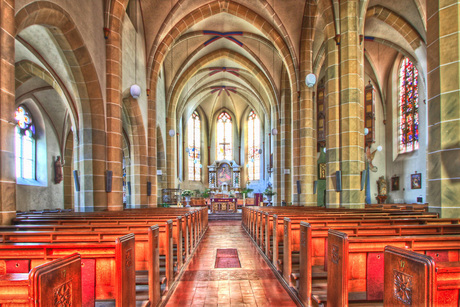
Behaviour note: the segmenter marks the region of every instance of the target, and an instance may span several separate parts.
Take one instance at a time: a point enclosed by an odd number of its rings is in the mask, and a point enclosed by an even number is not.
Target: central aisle
[[[241,226],[241,221],[209,221],[209,228],[200,244],[187,269],[184,273],[175,291],[168,302],[167,306],[245,306],[280,306],[287,307],[296,305],[278,281]],[[230,248],[237,249],[241,268],[223,269],[214,269],[217,249],[228,249]]]

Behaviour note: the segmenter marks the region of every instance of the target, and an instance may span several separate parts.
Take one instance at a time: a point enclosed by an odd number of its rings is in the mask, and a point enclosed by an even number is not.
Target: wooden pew
[[[94,216],[91,214],[79,214],[77,217],[73,215],[43,216],[39,219],[32,217],[17,220],[16,223],[31,225],[43,224],[52,225],[106,225],[109,229],[113,225],[150,225],[156,223],[160,223],[171,216],[169,214],[163,215],[147,215],[143,214],[139,215],[132,213],[126,216],[117,214],[106,213],[99,213]],[[175,248],[174,251],[174,257],[176,258],[175,269],[180,270],[184,262],[196,246],[203,235],[207,227],[207,214],[197,215],[186,213],[183,217],[179,216],[174,218],[174,227],[173,234]],[[142,212],[151,213],[151,210],[141,210]],[[196,211],[205,212],[201,209]],[[152,211],[156,213],[157,209]],[[202,218],[205,220],[200,220]]]
[[[326,215],[328,220],[333,219],[341,219],[345,218],[350,219],[353,217],[364,219],[374,218],[379,219],[386,218],[390,219],[403,218],[437,218],[439,214],[435,213],[396,211],[390,211],[388,212],[379,210],[375,211],[342,209],[340,210],[318,209],[292,209],[286,210],[284,207],[277,210],[271,207],[269,211],[264,211],[260,209],[247,209],[248,215],[248,224],[246,228],[253,239],[261,246],[264,241],[263,239],[267,234],[266,230],[264,236],[264,228],[269,227],[272,219],[276,216],[281,219],[285,217],[296,217],[307,216],[310,218],[324,219]],[[282,229],[282,221],[280,226]]]
[[[103,218],[97,217],[91,217],[81,218],[77,217],[71,218],[69,217],[65,219],[54,218],[48,219],[44,218],[40,219],[29,219],[21,221],[19,225],[52,225],[75,226],[87,225],[88,226],[100,226],[104,225],[109,229],[118,225],[132,226],[137,225],[146,227],[150,225],[157,224],[161,225],[171,219],[168,215],[167,217],[135,218],[134,219],[126,217],[107,217]],[[182,217],[179,216],[172,219],[172,231],[173,243],[176,247],[173,251],[172,257],[176,257],[176,268],[180,270],[183,263],[183,256],[186,252],[183,245],[184,237],[183,239]],[[195,246],[199,240],[196,236],[191,239],[185,239],[185,241],[189,240],[193,240]]]
[[[275,241],[282,242],[283,225],[282,221],[282,217],[289,217],[301,219],[304,217],[311,219],[315,218],[324,222],[326,215],[328,220],[334,219],[335,220],[350,219],[354,217],[361,219],[380,219],[423,218],[435,218],[439,215],[430,213],[415,213],[415,215],[410,212],[401,212],[397,211],[389,212],[362,210],[338,209],[310,208],[310,207],[296,209],[282,207],[284,208],[254,209],[249,209],[245,208],[244,213],[245,214],[243,223],[247,223],[245,228],[254,240],[265,252],[268,257],[272,258],[271,245],[276,250],[272,253],[275,255],[274,263],[277,262],[277,245]],[[279,223],[276,228],[274,220],[278,219]],[[272,237],[276,234],[276,238],[272,241]],[[275,214],[270,214],[274,212],[278,212]]]
[[[129,212],[129,214],[125,214],[126,210],[121,213],[116,212],[112,214],[111,212],[94,213],[60,214],[49,214],[38,216],[23,216],[14,220],[14,224],[59,224],[63,225],[76,223],[81,224],[88,220],[101,219],[106,220],[99,223],[114,224],[108,220],[117,220],[124,221],[129,220],[141,224],[148,224],[150,219],[175,219],[179,216],[172,214],[178,210],[166,213],[160,209],[151,210],[143,209],[138,209],[142,212],[140,213]],[[184,247],[189,246],[185,253],[186,254],[190,253],[190,250],[194,248],[206,230],[207,228],[207,210],[202,209],[186,212],[183,217],[190,220],[183,223],[189,224],[188,227],[183,229],[184,243]],[[178,242],[177,233],[175,236],[175,245]],[[175,227],[175,233],[178,231]]]
[[[114,242],[108,243],[107,242],[99,243],[94,242],[88,243],[31,243],[27,244],[21,243],[4,243],[0,244],[0,259],[6,262],[8,268],[8,262],[19,263],[24,273],[37,266],[44,263],[76,252],[81,255],[83,272],[82,275],[82,289],[85,306],[94,306],[94,299],[102,300],[115,299],[116,306],[130,307],[135,305],[135,277],[134,262],[135,256],[134,235],[130,234],[117,238]]]
[[[285,245],[286,248],[284,254],[285,259],[283,263],[283,277],[289,284],[293,278],[299,282],[298,293],[301,300],[307,306],[311,304],[312,289],[314,286],[314,278],[325,279],[328,249],[327,245],[328,233],[330,227],[314,227],[306,222],[300,222],[299,227],[289,227],[289,220],[284,220],[288,229],[288,233],[285,237],[286,241],[291,243],[289,248]],[[435,235],[460,234],[460,225],[444,225],[399,225],[377,226],[334,226],[333,229],[345,233],[350,237],[366,237],[391,236],[424,235]],[[298,266],[293,266],[292,261],[289,257],[290,250],[299,250],[298,261]],[[298,267],[298,274],[290,274],[293,267],[297,270]]]
[[[142,280],[142,276],[145,275],[146,282],[138,281],[140,283],[144,283],[148,285],[148,298],[152,305],[156,305],[161,299],[161,295],[160,284],[165,283],[166,290],[170,287],[174,279],[173,263],[172,258],[172,221],[169,221],[160,226],[156,225],[135,230],[121,229],[108,229],[98,230],[97,225],[89,229],[84,226],[78,228],[78,230],[73,227],[63,226],[51,226],[56,229],[49,231],[43,231],[48,226],[35,226],[35,230],[27,226],[27,231],[4,231],[8,226],[3,227],[3,231],[0,234],[0,241],[3,243],[15,243],[19,242],[23,243],[38,242],[54,243],[85,242],[112,242],[118,237],[125,235],[130,232],[135,235],[136,239],[135,244],[135,271],[140,273],[145,272],[144,274],[137,274],[138,279]],[[164,258],[165,264],[161,265],[161,273],[167,278],[163,281],[160,276],[160,253]],[[20,225],[12,228],[21,229]],[[31,231],[41,229],[42,231]]]
[[[425,306],[429,307],[442,306],[459,306],[460,274],[460,262],[458,262],[458,254],[444,255],[440,261],[436,261],[430,256],[391,246],[385,247],[384,266],[384,306]],[[456,258],[451,262],[449,258]]]
[[[68,304],[68,306],[82,306],[81,262],[80,255],[76,254],[72,254],[35,267],[28,273],[6,273],[0,274],[0,305],[3,306],[58,306],[58,304]]]
[[[438,254],[453,253],[457,254],[460,249],[460,236],[456,235],[409,236],[349,237],[347,234],[331,229],[328,236],[328,246],[327,287],[327,304],[331,306],[348,306],[349,300],[358,302],[379,301],[383,300],[383,277],[384,267],[383,254],[385,246],[389,245],[422,253],[434,252]],[[313,292],[313,298],[318,302],[325,302],[324,293],[317,296]]]
[[[415,224],[428,224],[440,222],[438,221],[440,220],[433,217],[425,219],[420,216],[413,216],[413,217],[405,215],[397,216],[368,216],[364,215],[360,216],[353,215],[347,216],[336,216],[332,214],[325,216],[320,216],[316,215],[310,216],[290,216],[289,218],[293,221],[300,223],[300,221],[306,221],[311,224],[315,225],[342,226],[375,225],[387,225],[396,224],[403,225],[408,223]],[[265,232],[265,248],[267,251],[266,255],[270,258],[277,269],[281,271],[281,262],[280,260],[282,256],[281,252],[283,248],[284,232],[285,229],[284,220],[275,214],[272,223],[265,222],[267,226]],[[456,222],[460,221],[456,219],[454,221]],[[273,227],[269,228],[271,223]]]
[[[175,217],[181,223],[175,223],[174,231],[175,245],[179,246],[176,257],[177,263],[176,267],[179,271],[183,260],[187,259],[201,238],[207,228],[207,210],[202,208],[191,210],[188,208],[180,208],[171,210],[169,209],[150,209],[130,210],[119,212],[71,213],[56,213],[44,212],[40,214],[24,215],[18,218],[16,222],[30,230],[33,229],[48,230],[53,227],[55,231],[67,231],[60,226],[53,226],[53,224],[69,224],[71,228],[80,229],[84,227],[91,228],[92,231],[112,230],[115,228],[120,229],[123,227],[129,228],[131,232],[135,232],[138,239],[138,231],[133,231],[133,229],[139,229],[139,227],[152,224],[152,220],[157,223],[169,217]],[[174,271],[166,268],[166,272],[170,272],[167,280],[169,281],[167,287],[169,288],[174,277]],[[166,259],[170,259],[163,251],[162,247],[160,250]],[[3,231],[12,229],[5,227],[1,227]],[[183,214],[182,217],[177,218],[177,213]],[[171,259],[168,263],[174,263]],[[169,268],[173,266],[165,265]],[[183,248],[179,247],[182,243]],[[31,225],[22,225],[26,223]],[[138,244],[135,245],[137,250]],[[46,223],[50,225],[42,225]],[[183,233],[182,237],[179,233]]]
[[[389,209],[406,210],[419,211],[423,211],[427,212],[429,208],[428,204],[427,203],[423,204],[418,203],[414,203],[412,204],[366,204],[365,206],[366,208],[375,209]]]

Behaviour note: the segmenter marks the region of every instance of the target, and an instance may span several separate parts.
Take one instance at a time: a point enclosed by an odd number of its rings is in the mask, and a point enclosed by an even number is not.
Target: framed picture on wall
[[[411,174],[411,189],[421,189],[421,173],[414,173],[416,174]]]
[[[319,166],[319,179],[326,179],[326,163],[320,163]]]
[[[393,176],[391,179],[391,191],[398,191],[399,189],[399,176]]]

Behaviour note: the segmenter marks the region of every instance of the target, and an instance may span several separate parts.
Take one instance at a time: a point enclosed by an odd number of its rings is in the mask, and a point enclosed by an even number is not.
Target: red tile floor
[[[296,305],[278,281],[241,226],[241,221],[209,221],[209,227],[197,250],[174,292],[168,301],[167,306],[279,306],[287,307]],[[242,268],[222,269],[215,269],[216,253],[217,248],[237,248]]]

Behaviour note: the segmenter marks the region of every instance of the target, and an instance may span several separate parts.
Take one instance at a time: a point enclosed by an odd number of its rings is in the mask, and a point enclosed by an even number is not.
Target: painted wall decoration
[[[420,189],[422,188],[421,177],[421,173],[414,173],[416,174],[411,174],[411,189]]]
[[[223,164],[218,168],[217,173],[217,180],[219,188],[222,184],[226,183],[228,187],[229,186],[232,186],[232,172],[229,165],[227,164]]]
[[[399,189],[399,176],[393,176],[391,179],[391,191],[398,191]]]

